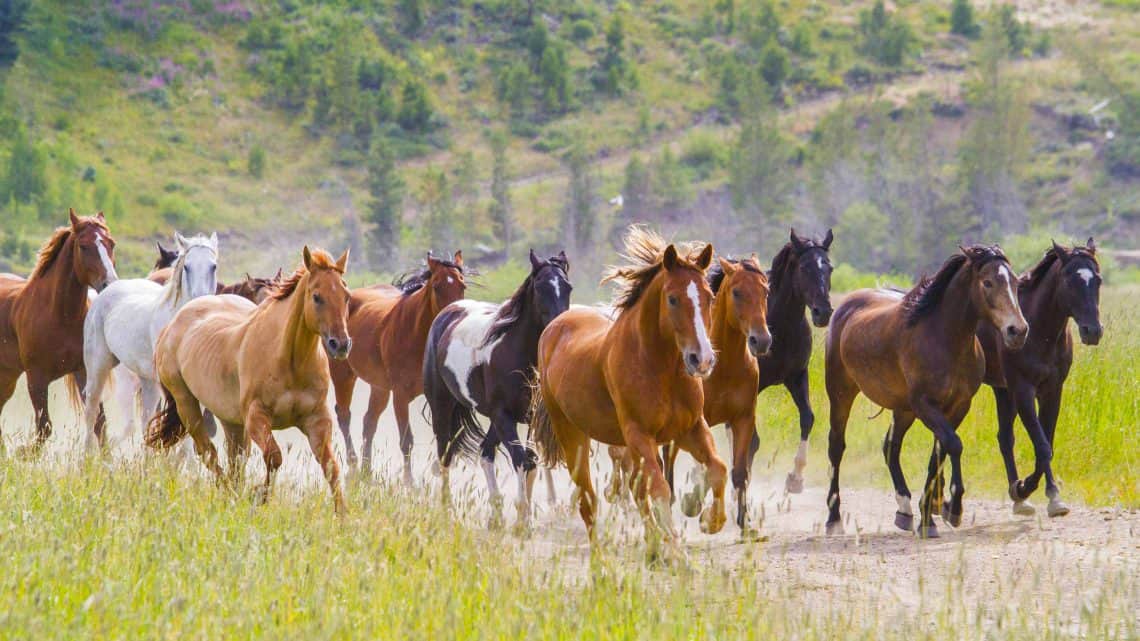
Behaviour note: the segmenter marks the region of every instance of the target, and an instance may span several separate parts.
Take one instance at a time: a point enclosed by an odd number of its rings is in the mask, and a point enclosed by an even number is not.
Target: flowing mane
[[[565,274],[569,266],[558,258],[548,259],[540,270],[531,272],[509,299],[500,306],[493,319],[482,344],[489,345],[504,335],[522,319],[530,291],[536,275],[549,266],[559,269]]]
[[[621,266],[608,266],[601,283],[614,282],[618,287],[611,305],[617,309],[623,311],[633,307],[655,276],[661,271],[664,252],[669,243],[657,233],[644,226],[634,225],[627,231],[621,256],[629,264]],[[691,264],[705,244],[693,242],[675,244],[678,256]]]
[[[164,291],[162,297],[163,301],[175,305],[183,296],[182,276],[185,268],[185,263],[189,253],[194,248],[203,247],[210,249],[216,261],[217,255],[212,248],[210,239],[202,235],[199,235],[184,239],[186,245],[184,251],[179,253],[171,267],[171,274],[164,286]]]
[[[904,295],[902,304],[907,311],[906,318],[908,326],[912,326],[931,314],[939,305],[955,275],[972,259],[979,266],[993,260],[1007,260],[999,248],[975,245],[964,250],[970,254],[959,252],[949,257],[933,277],[923,277],[916,286]]]
[[[300,265],[288,278],[270,285],[269,299],[282,300],[288,298],[296,289],[302,279],[308,272],[304,265]],[[322,250],[317,249],[311,251],[311,263],[314,268],[335,270],[340,271],[331,255]]]
[[[403,296],[408,296],[423,288],[430,279],[431,273],[430,268],[426,267],[420,270],[410,270],[402,274],[392,281],[392,285],[401,290]],[[446,268],[454,269],[461,273],[464,273],[463,267],[447,260],[441,259],[434,259]]]
[[[718,292],[725,278],[725,274],[719,263],[715,263],[710,267],[707,278],[710,288],[715,296]],[[765,285],[769,285],[769,277],[757,265],[753,259],[736,259],[729,257],[725,259],[733,264],[740,265],[744,270],[758,274],[761,276]]]
[[[45,243],[38,253],[38,258],[37,263],[29,278],[30,279],[44,276],[47,271],[53,264],[71,235],[72,231],[70,227],[61,227],[56,229],[52,235]]]

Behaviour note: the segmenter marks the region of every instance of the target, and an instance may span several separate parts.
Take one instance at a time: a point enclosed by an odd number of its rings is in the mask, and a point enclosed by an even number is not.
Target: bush
[[[715,171],[727,165],[728,157],[728,150],[726,146],[710,134],[697,132],[690,136],[684,143],[680,158],[682,164],[693,169],[701,180],[707,179]]]
[[[894,14],[887,13],[882,0],[878,0],[870,10],[864,10],[860,13],[859,30],[862,41],[860,47],[864,54],[869,56],[881,64],[889,66],[897,66],[901,65],[915,43],[915,38],[909,24]]]
[[[594,38],[596,31],[594,24],[586,20],[577,20],[571,25],[570,32],[570,38],[577,43],[582,43]]]
[[[266,165],[266,151],[259,145],[255,145],[249,152],[248,162],[247,166],[249,174],[256,179],[262,179]]]
[[[950,23],[950,32],[957,35],[972,39],[977,38],[980,33],[980,27],[975,21],[973,8],[970,0],[954,0],[952,4]]]
[[[774,40],[769,42],[761,55],[761,67],[760,72],[765,81],[775,92],[779,92],[788,75],[789,63],[787,55],[782,48]]]

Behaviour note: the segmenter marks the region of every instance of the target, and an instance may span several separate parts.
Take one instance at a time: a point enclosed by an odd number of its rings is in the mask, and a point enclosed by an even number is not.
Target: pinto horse
[[[0,274],[0,411],[12,395],[19,376],[26,372],[29,393],[34,409],[37,434],[33,449],[38,450],[51,434],[52,424],[48,411],[48,387],[53,380],[71,374],[80,396],[86,379],[83,361],[83,324],[89,305],[89,288],[101,291],[118,279],[114,264],[114,242],[102,213],[89,217],[79,217],[70,209],[70,226],[57,229],[39,252],[37,264],[27,280],[11,274]],[[98,430],[103,431],[103,421],[99,421]]]
[[[371,470],[373,441],[379,419],[391,395],[399,432],[401,451],[404,459],[403,480],[408,486],[413,483],[411,464],[413,438],[409,417],[409,406],[413,399],[423,393],[422,365],[430,327],[440,310],[463,297],[466,288],[462,252],[456,251],[452,261],[437,259],[428,254],[426,270],[400,280],[393,286],[384,285],[352,290],[347,327],[356,347],[345,361],[331,361],[330,368],[336,401],[335,409],[340,430],[344,437],[349,465],[354,468],[358,461],[350,432],[352,399],[357,377],[372,386],[369,403],[363,422],[362,455],[364,470]]]
[[[343,279],[348,257],[347,251],[335,262],[326,252],[304,248],[302,266],[260,306],[233,295],[201,297],[185,305],[161,334],[155,351],[155,367],[165,395],[164,406],[148,425],[147,444],[153,447],[171,447],[188,433],[202,462],[221,479],[222,475],[215,448],[203,427],[202,405],[211,411],[223,425],[231,474],[239,477],[250,439],[261,449],[267,470],[262,496],[267,499],[283,455],[270,430],[297,426],[303,432],[332,490],[335,511],[343,514],[345,507],[339,467],[332,447],[333,419],[326,402],[330,382],[327,358],[344,360],[352,347],[347,328],[349,293]]]
[[[708,333],[712,295],[704,276],[712,260],[713,246],[705,245],[699,253],[678,248],[644,228],[633,227],[623,240],[629,266],[612,269],[605,279],[620,284],[615,306],[619,313],[615,321],[598,309],[576,306],[550,323],[539,342],[537,376],[541,395],[536,394],[532,417],[532,431],[548,466],[565,460],[578,490],[578,509],[593,542],[597,500],[590,478],[590,440],[628,447],[633,462],[634,496],[644,520],[651,559],[658,555],[663,540],[668,552],[679,554],[671,514],[671,492],[658,460],[657,447],[670,441],[691,454],[704,469],[714,497],[712,506],[701,515],[701,530],[715,534],[725,523],[724,490],[728,470],[716,452],[712,434],[703,416],[704,400],[702,380],[713,372],[716,358]]]
[[[1097,345],[1104,333],[1099,318],[1099,291],[1101,280],[1094,240],[1089,238],[1086,246],[1068,249],[1054,243],[1037,265],[1020,279],[1018,291],[1020,305],[1032,329],[1026,344],[1021,350],[1011,350],[1003,344],[1000,335],[988,326],[980,327],[977,335],[985,352],[986,370],[984,382],[992,387],[997,404],[999,445],[1005,464],[1014,514],[1030,515],[1035,511],[1025,501],[1036,489],[1043,474],[1046,480],[1047,512],[1050,517],[1067,515],[1069,509],[1060,498],[1051,467],[1052,450],[1063,390],[1073,359],[1073,340],[1068,327],[1070,317],[1076,322],[1082,344]],[[1015,416],[1019,416],[1034,445],[1036,463],[1034,471],[1024,480],[1019,480],[1013,450]]]
[[[568,277],[569,264],[564,252],[543,261],[530,251],[531,271],[515,293],[502,305],[465,300],[454,303],[442,310],[432,325],[423,362],[424,393],[430,408],[445,496],[449,490],[448,470],[456,454],[480,455],[493,509],[492,526],[501,523],[502,498],[495,475],[494,460],[498,445],[505,445],[518,480],[518,497],[516,503],[520,525],[528,525],[537,454],[519,440],[517,423],[528,423],[533,391],[529,379],[537,361],[539,338],[545,328],[569,307],[571,287]],[[490,430],[484,431],[475,416],[476,412],[490,418]]]
[[[865,289],[852,293],[836,310],[826,342],[825,381],[830,404],[829,457],[832,469],[828,501],[827,533],[841,533],[839,473],[845,446],[845,432],[853,402],[860,391],[874,403],[893,412],[892,425],[882,447],[894,483],[899,507],[894,523],[908,532],[913,526],[910,493],[897,462],[903,438],[917,417],[933,432],[936,440],[921,505],[920,538],[938,537],[932,514],[943,493],[934,481],[947,454],[952,467],[949,505],[942,504],[943,519],[956,528],[961,522],[964,488],[961,470],[962,440],[955,434],[984,378],[985,357],[974,332],[982,321],[995,328],[1006,348],[1018,349],[1025,344],[1029,328],[1017,302],[1018,283],[1004,254],[996,247],[972,246],[950,257],[933,277],[923,279],[908,293]]]

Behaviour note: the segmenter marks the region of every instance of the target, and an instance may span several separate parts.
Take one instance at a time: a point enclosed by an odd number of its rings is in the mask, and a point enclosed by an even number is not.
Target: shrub
[[[586,20],[577,20],[571,25],[570,32],[570,38],[577,43],[582,43],[594,38],[596,31],[594,24]]]
[[[980,33],[980,27],[975,21],[973,8],[970,0],[954,0],[952,4],[950,23],[950,32],[957,35],[972,39],[977,38]]]
[[[262,179],[266,165],[266,152],[260,145],[256,145],[250,150],[249,154],[247,166],[249,174],[256,179]]]

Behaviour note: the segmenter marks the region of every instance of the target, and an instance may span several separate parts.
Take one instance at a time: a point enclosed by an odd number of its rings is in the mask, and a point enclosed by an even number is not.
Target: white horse
[[[97,448],[106,441],[94,431],[104,390],[113,369],[120,364],[138,378],[144,418],[155,411],[159,400],[159,390],[154,365],[154,347],[161,332],[181,307],[194,298],[215,294],[218,244],[216,232],[209,237],[197,236],[188,239],[176,233],[175,238],[179,254],[172,268],[172,275],[164,286],[145,279],[118,280],[96,297],[87,314],[84,325],[84,359],[87,376],[85,399],[86,444],[89,451]],[[127,435],[134,433],[134,385],[120,377],[120,382],[127,383],[126,398],[130,399],[124,408],[128,418]]]

